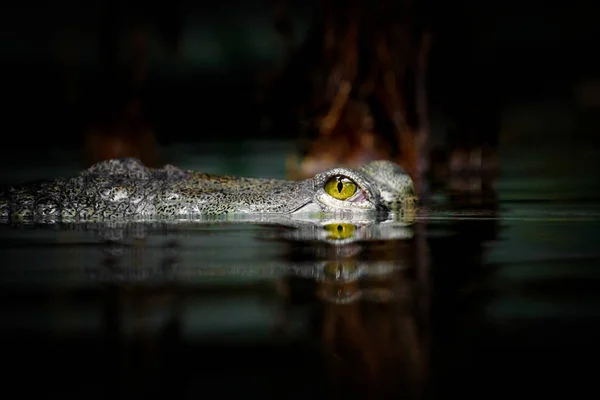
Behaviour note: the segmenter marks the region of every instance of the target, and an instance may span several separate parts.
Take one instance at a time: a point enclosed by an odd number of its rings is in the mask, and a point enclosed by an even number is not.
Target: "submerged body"
[[[26,219],[82,221],[120,220],[144,218],[182,218],[199,215],[264,214],[292,214],[308,212],[367,211],[392,211],[415,199],[413,183],[408,175],[397,165],[387,161],[375,161],[358,169],[336,168],[317,174],[314,178],[298,181],[218,176],[182,170],[170,165],[160,169],[147,168],[136,159],[127,158],[104,161],[94,165],[76,177],[31,183],[18,187],[12,187],[0,193],[0,218],[13,221]]]

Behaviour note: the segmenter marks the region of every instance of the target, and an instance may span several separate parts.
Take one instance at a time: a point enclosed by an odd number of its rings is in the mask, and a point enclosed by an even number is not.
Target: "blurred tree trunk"
[[[177,55],[181,29],[180,1],[173,1],[168,4],[157,7],[135,0],[122,2],[112,1],[105,3],[98,33],[98,47],[100,63],[97,83],[92,90],[91,112],[88,116],[84,136],[84,154],[85,164],[89,165],[109,158],[136,157],[149,166],[160,166],[160,157],[157,139],[151,122],[145,112],[145,93],[147,86],[149,67],[149,39],[153,30],[158,31],[170,49]]]
[[[304,44],[291,60],[270,94],[273,103],[269,104],[273,115],[284,115],[283,119],[274,122],[283,125],[300,121],[305,125],[297,131],[304,139],[304,158],[297,177],[308,175],[336,164],[359,164],[374,158],[389,158],[398,162],[415,178],[420,167],[418,157],[423,141],[427,118],[423,74],[427,64],[427,51],[430,39],[420,21],[414,2],[408,0],[371,2],[364,0],[343,1],[326,0],[316,3],[314,23]]]
[[[303,44],[294,53],[286,67],[271,87],[265,106],[271,118],[271,129],[291,132],[301,138],[301,152],[289,160],[288,175],[292,178],[303,178],[336,165],[356,166],[377,158],[391,159],[403,166],[419,186],[430,166],[430,114],[427,110],[433,105],[444,114],[454,128],[444,133],[448,147],[495,146],[496,122],[492,84],[477,62],[473,44],[476,37],[470,26],[465,2],[442,2],[437,0],[353,1],[323,0],[314,3],[313,23]]]

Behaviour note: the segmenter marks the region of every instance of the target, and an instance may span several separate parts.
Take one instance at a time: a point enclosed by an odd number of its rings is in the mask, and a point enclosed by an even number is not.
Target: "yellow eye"
[[[329,179],[325,185],[324,189],[326,193],[335,198],[339,200],[345,200],[349,198],[356,193],[357,185],[349,179],[341,176],[336,176]]]
[[[343,223],[338,224],[328,224],[324,226],[324,229],[329,232],[327,239],[332,240],[341,240],[351,238],[353,237],[356,226],[352,224]]]

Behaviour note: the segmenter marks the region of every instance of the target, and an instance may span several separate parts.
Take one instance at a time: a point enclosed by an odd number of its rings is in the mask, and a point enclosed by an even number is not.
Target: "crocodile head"
[[[316,175],[312,180],[312,196],[304,196],[304,201],[297,204],[294,213],[305,212],[368,211],[395,211],[403,209],[408,205],[413,205],[416,200],[413,182],[409,175],[398,165],[389,161],[379,160],[368,163],[357,169],[343,167],[330,169]]]

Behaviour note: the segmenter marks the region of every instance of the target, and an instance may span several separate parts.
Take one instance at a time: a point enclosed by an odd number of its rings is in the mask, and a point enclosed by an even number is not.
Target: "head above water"
[[[328,170],[318,174],[313,178],[314,186],[314,202],[310,202],[300,208],[295,212],[308,211],[321,211],[330,212],[347,210],[356,211],[396,211],[404,209],[408,205],[413,205],[416,199],[413,181],[407,173],[398,165],[389,161],[379,160],[368,163],[358,169],[341,167]]]
[[[302,220],[307,213],[332,213],[356,220],[355,213],[379,211],[405,212],[414,210],[416,197],[412,180],[398,165],[388,161],[374,161],[356,169],[343,167],[330,169],[316,175],[311,179],[294,181],[210,175],[192,171],[181,170],[171,165],[161,169],[146,168],[138,159],[129,158],[103,161],[86,170],[76,177],[31,183],[0,193],[0,217],[15,220],[39,217],[65,221],[150,220],[157,218],[195,219],[199,216],[237,216],[241,214],[257,221],[267,222],[274,220],[273,214],[286,214]]]

